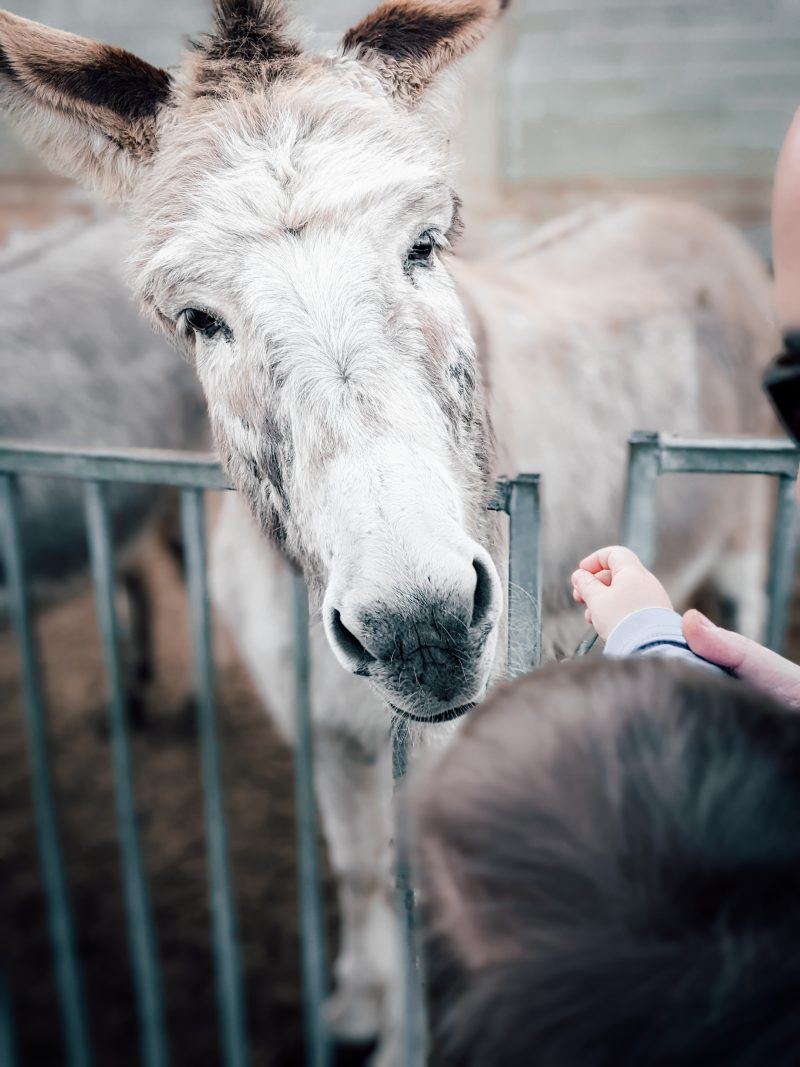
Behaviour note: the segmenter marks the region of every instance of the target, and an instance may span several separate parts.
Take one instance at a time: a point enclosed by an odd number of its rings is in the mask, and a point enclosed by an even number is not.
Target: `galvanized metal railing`
[[[138,1015],[141,1061],[149,1067],[163,1067],[169,1060],[157,945],[139,844],[115,608],[114,562],[107,494],[109,482],[121,481],[179,488],[192,626],[197,722],[200,746],[208,861],[209,897],[223,1060],[232,1067],[244,1067],[249,1062],[240,956],[231,883],[217,739],[212,650],[206,575],[203,493],[205,489],[226,489],[228,482],[215,460],[206,456],[153,452],[55,450],[8,443],[0,446],[0,499],[3,505],[3,545],[12,622],[19,641],[38,845],[47,907],[66,1057],[69,1067],[90,1067],[92,1056],[87,1011],[62,856],[47,753],[46,718],[21,535],[19,477],[27,474],[83,480],[90,554],[108,686],[108,709],[128,937]]]
[[[158,1067],[169,1062],[157,946],[138,836],[114,600],[114,566],[107,497],[108,483],[117,481],[176,487],[181,491],[181,514],[187,568],[208,856],[209,889],[222,1059],[227,1066],[242,1067],[249,1062],[241,963],[230,874],[216,725],[216,710],[207,583],[203,492],[230,488],[217,462],[208,456],[146,451],[58,450],[0,443],[0,503],[3,513],[2,538],[12,619],[19,641],[35,817],[68,1067],[89,1067],[92,1061],[89,1029],[50,778],[43,697],[21,538],[19,476],[67,477],[84,481],[91,563],[109,688],[109,716],[129,944],[137,1003],[142,1063]],[[796,540],[796,513],[793,482],[799,457],[792,446],[770,441],[681,441],[651,434],[632,437],[623,537],[648,563],[655,544],[655,502],[658,476],[671,472],[762,473],[780,478],[780,487],[770,575],[770,637],[776,644],[785,629]],[[296,713],[295,778],[305,1032],[308,1064],[329,1067],[332,1051],[323,1013],[328,977],[321,896],[313,783],[308,612],[304,582],[297,580],[294,585]],[[499,482],[492,508],[509,515],[508,632],[508,673],[514,675],[536,668],[541,658],[541,586],[539,478],[534,474]],[[413,892],[402,856],[398,866],[398,902],[405,933],[405,977],[404,1060],[407,1067],[420,1067],[424,1060],[424,1040],[413,925]],[[0,1049],[10,1046],[10,994],[0,974]],[[402,779],[408,760],[404,733],[393,737],[394,777]]]
[[[40,858],[47,905],[67,1063],[72,1067],[89,1067],[92,1061],[89,1025],[59,837],[46,742],[46,718],[21,535],[19,476],[61,477],[83,481],[91,566],[108,684],[108,708],[128,938],[136,999],[142,1062],[149,1067],[164,1067],[169,1059],[157,943],[139,839],[115,606],[115,575],[108,500],[109,482],[128,482],[179,488],[194,661],[194,684],[201,757],[212,930],[222,1057],[226,1066],[241,1067],[249,1062],[241,965],[229,864],[216,727],[216,711],[207,582],[203,492],[230,488],[216,461],[208,456],[139,450],[60,450],[8,442],[0,445],[0,495],[3,505],[3,545],[12,620],[19,642]],[[294,585],[295,645],[295,778],[305,1032],[308,1063],[328,1067],[332,1049],[322,1013],[328,981],[313,786],[308,610],[305,586],[299,578]],[[540,661],[538,476],[501,481],[491,508],[508,513],[511,520],[509,576],[509,664],[515,674],[531,668]],[[3,1020],[7,1018],[7,991],[2,987]],[[409,983],[413,982],[414,961],[409,959]],[[410,883],[404,892],[410,908]],[[405,757],[395,767],[401,775]],[[395,751],[405,751],[402,739]]]

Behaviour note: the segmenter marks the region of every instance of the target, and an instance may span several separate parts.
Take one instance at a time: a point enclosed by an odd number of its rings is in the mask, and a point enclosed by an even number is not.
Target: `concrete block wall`
[[[524,0],[509,11],[500,88],[503,137],[503,170],[509,180],[586,178],[647,179],[688,175],[732,175],[757,178],[772,172],[776,148],[795,108],[800,105],[800,0]]]

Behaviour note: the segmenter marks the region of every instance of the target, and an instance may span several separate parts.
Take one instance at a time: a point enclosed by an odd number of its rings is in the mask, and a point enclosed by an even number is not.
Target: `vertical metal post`
[[[395,824],[395,910],[400,925],[402,1002],[400,1067],[424,1067],[427,1060],[424,989],[418,950],[415,914],[415,901],[407,850],[407,837],[403,805],[398,802],[397,792],[407,773],[409,733],[405,721],[397,721],[392,731],[392,762],[395,791],[394,816]]]
[[[27,589],[19,517],[19,488],[15,476],[0,475],[0,501],[3,505],[2,544],[6,568],[12,620],[20,645],[23,690],[38,848],[47,906],[49,928],[54,957],[55,977],[64,1036],[68,1067],[88,1067],[91,1060],[86,1008],[54,805],[48,762],[44,703]]]
[[[538,474],[522,474],[508,483],[508,511],[510,520],[509,543],[508,617],[508,676],[512,677],[529,671],[541,663],[541,543],[540,478]]]
[[[0,974],[0,1067],[16,1067],[18,1060],[14,1029],[12,1009],[7,981],[4,975]]]
[[[783,652],[794,587],[795,563],[798,535],[798,507],[796,497],[796,479],[790,476],[781,476],[778,480],[778,490],[770,559],[770,566],[767,591],[768,595],[767,647],[778,652]]]
[[[208,854],[209,894],[215,967],[217,1001],[221,1028],[220,1041],[225,1067],[246,1067],[249,1060],[242,972],[228,855],[228,842],[222,793],[220,762],[216,731],[216,715],[210,621],[206,572],[206,549],[202,489],[182,489],[181,494],[181,518],[185,552],[194,662],[194,684],[201,758],[204,812]]]
[[[141,856],[126,719],[126,706],[119,652],[119,632],[115,606],[115,581],[111,526],[108,507],[108,485],[98,482],[87,482],[85,486],[85,506],[91,565],[108,687],[108,710],[118,828],[122,858],[124,898],[127,916],[128,935],[139,1020],[141,1061],[148,1067],[165,1067],[169,1060],[161,980],[150,900]]]
[[[314,1067],[327,1067],[332,1061],[332,1045],[324,1017],[324,1006],[327,993],[327,960],[324,917],[321,894],[313,772],[313,739],[310,696],[310,661],[307,588],[301,576],[295,576],[293,580],[295,690],[295,748],[294,752],[302,974],[306,1063]]]
[[[658,477],[660,470],[660,441],[658,433],[636,432],[631,435],[629,442],[629,458],[622,527],[622,543],[636,553],[647,568],[652,567],[655,560],[656,534],[656,504]]]

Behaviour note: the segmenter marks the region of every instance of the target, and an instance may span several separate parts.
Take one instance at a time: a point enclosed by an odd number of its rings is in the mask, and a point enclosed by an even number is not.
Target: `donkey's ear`
[[[342,43],[343,54],[352,54],[378,69],[389,83],[393,92],[411,104],[415,102],[442,68],[463,55],[483,39],[496,19],[509,5],[510,0],[386,0],[376,10],[347,32]]]
[[[156,151],[156,115],[171,93],[168,73],[121,49],[52,29],[0,10],[0,106],[26,140],[32,143],[51,167],[98,189],[112,200],[123,200],[133,184],[137,170]]]

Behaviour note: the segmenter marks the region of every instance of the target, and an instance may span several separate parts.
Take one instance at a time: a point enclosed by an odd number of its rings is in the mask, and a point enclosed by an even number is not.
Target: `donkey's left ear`
[[[342,42],[342,53],[352,55],[377,68],[389,84],[391,91],[411,105],[416,102],[440,70],[466,53],[484,38],[499,15],[509,6],[510,0],[391,0],[386,0],[376,10],[347,32]]]
[[[99,43],[0,11],[0,108],[52,168],[96,188],[111,200],[124,200],[140,166],[155,153],[156,147],[156,116],[171,94],[168,74],[120,48]]]

